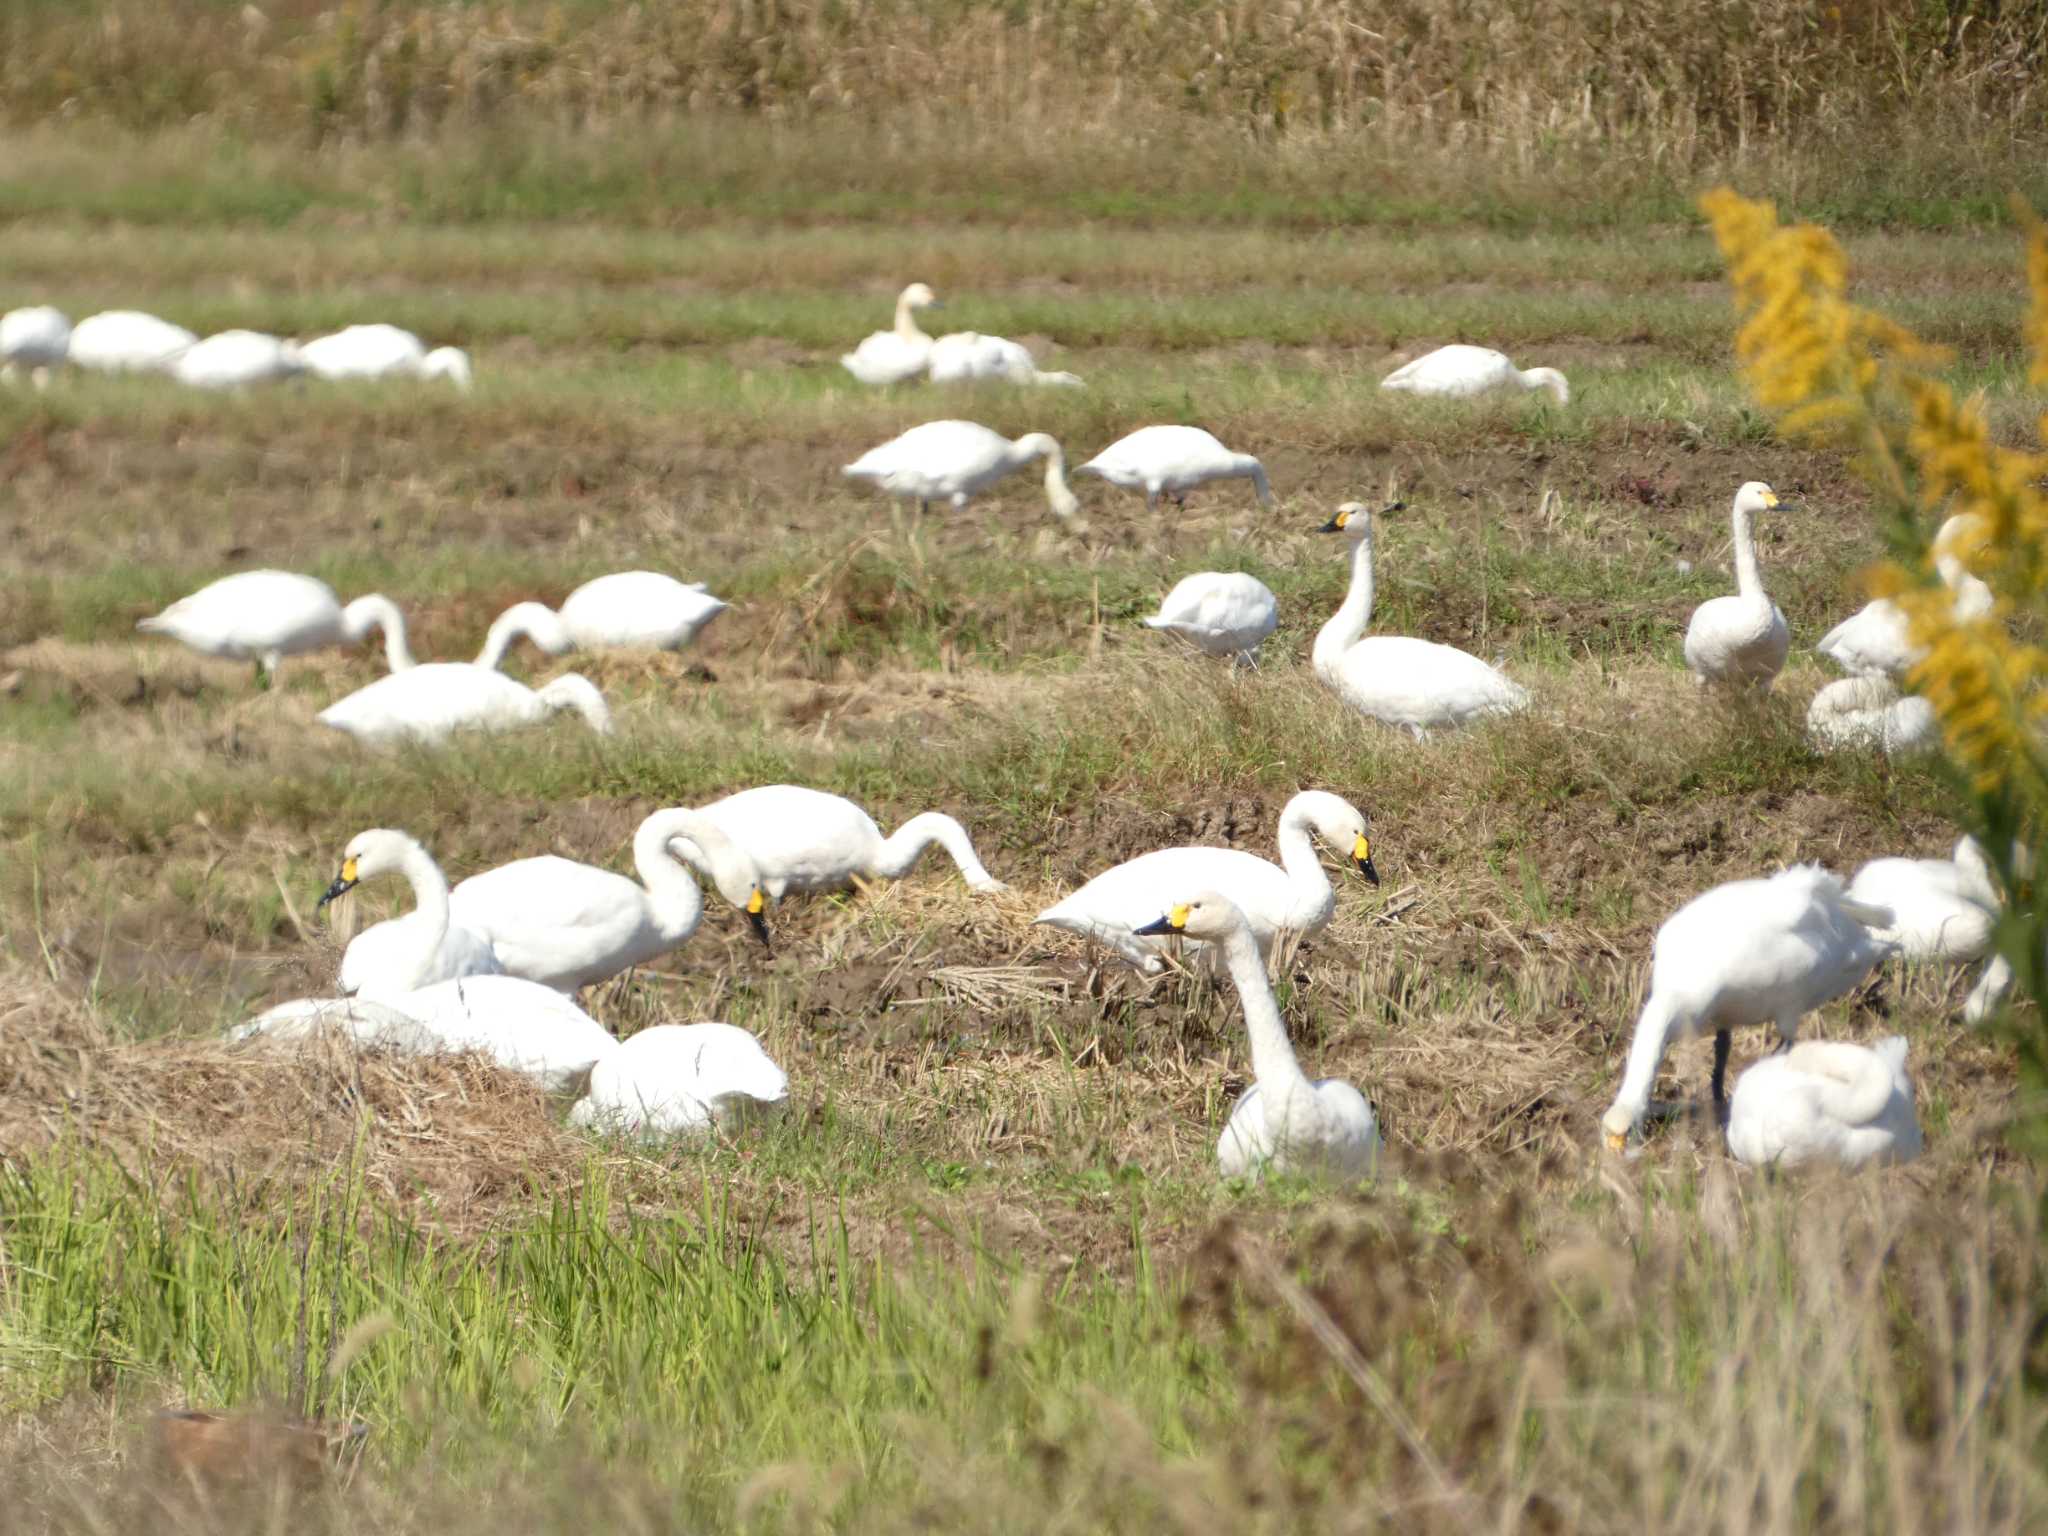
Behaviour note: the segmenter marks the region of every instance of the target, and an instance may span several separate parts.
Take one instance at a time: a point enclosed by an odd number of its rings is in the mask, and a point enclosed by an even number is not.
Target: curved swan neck
[[[894,331],[897,336],[908,342],[922,342],[930,339],[921,329],[915,318],[915,305],[910,291],[907,290],[898,297],[895,314]]]
[[[1764,598],[1752,532],[1752,514],[1739,498],[1732,511],[1733,538],[1738,592],[1744,597],[1754,599]]]
[[[1043,454],[1046,460],[1044,486],[1048,501],[1055,514],[1065,519],[1072,519],[1079,512],[1079,504],[1065,476],[1064,453],[1055,439],[1045,436]]]
[[[550,655],[560,655],[572,647],[557,614],[539,602],[527,601],[515,604],[497,617],[489,627],[484,645],[476,660],[478,666],[495,669],[515,642],[523,636]]]
[[[402,852],[399,868],[410,884],[415,900],[415,917],[418,929],[418,954],[412,973],[404,982],[404,989],[421,986],[432,970],[446,938],[450,917],[449,887],[445,877],[432,857],[415,841],[409,841]]]
[[[395,672],[410,670],[416,663],[408,647],[405,623],[401,612],[391,600],[380,594],[370,594],[354,600],[342,611],[342,631],[351,643],[360,643],[374,627],[382,631],[389,670]]]
[[[1262,508],[1271,508],[1272,496],[1268,477],[1260,461],[1249,455],[1237,455],[1238,472],[1252,481],[1256,498]]]
[[[1281,1095],[1307,1081],[1290,1042],[1258,947],[1248,927],[1240,920],[1220,942],[1228,971],[1239,996],[1246,1025],[1254,1079],[1263,1094]]]
[[[703,915],[703,895],[696,878],[670,847],[671,839],[688,836],[704,847],[709,821],[690,809],[674,809],[647,816],[636,832],[633,845],[634,865],[660,925],[671,934],[693,932]],[[716,837],[716,827],[711,827],[708,835]],[[707,857],[715,857],[709,848],[705,849]]]
[[[867,875],[871,878],[898,879],[909,873],[928,846],[937,843],[945,849],[971,888],[986,889],[998,885],[980,861],[963,826],[955,818],[940,812],[926,812],[910,819],[880,844]]]
[[[1313,841],[1313,825],[1305,810],[1291,807],[1284,811],[1279,824],[1277,842],[1281,863],[1297,898],[1318,902],[1333,895],[1329,880]]]
[[[555,679],[537,692],[536,696],[547,710],[572,708],[580,714],[593,731],[601,735],[609,735],[613,728],[609,709],[596,687],[580,674],[570,673]]]
[[[1554,368],[1538,367],[1518,371],[1523,388],[1532,390],[1539,389],[1547,390],[1558,404],[1567,404],[1569,400],[1569,388],[1564,375]]]
[[[1360,536],[1352,541],[1351,558],[1352,568],[1350,584],[1345,599],[1331,619],[1319,631],[1312,650],[1312,665],[1318,673],[1327,677],[1341,660],[1345,652],[1362,637],[1370,623],[1375,596],[1375,580],[1371,526],[1369,521]]]
[[[1607,1118],[1611,1130],[1618,1111],[1625,1115],[1629,1130],[1639,1125],[1647,1109],[1650,1091],[1670,1038],[1675,1020],[1675,1008],[1656,993],[1653,982],[1652,992],[1639,1016],[1631,1042],[1623,1080]]]

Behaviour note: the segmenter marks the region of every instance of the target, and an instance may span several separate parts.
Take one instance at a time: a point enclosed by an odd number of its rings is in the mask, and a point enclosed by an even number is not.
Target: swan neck
[[[1761,599],[1765,596],[1760,577],[1752,530],[1752,516],[1748,508],[1738,503],[1732,513],[1733,538],[1738,592],[1746,598]]]
[[[1278,851],[1292,891],[1299,903],[1316,904],[1333,897],[1332,887],[1314,844],[1311,827],[1305,813],[1290,810],[1282,816],[1277,836]]]
[[[1249,455],[1242,455],[1239,462],[1241,473],[1252,481],[1256,499],[1262,508],[1270,508],[1272,501],[1269,479],[1260,461]]]
[[[1221,943],[1228,971],[1239,996],[1246,1025],[1254,1079],[1263,1095],[1283,1095],[1306,1080],[1290,1042],[1260,953],[1248,926],[1239,921]]]
[[[896,335],[905,341],[914,343],[928,341],[929,337],[921,329],[915,317],[915,310],[908,293],[899,296],[896,307],[894,329]]]
[[[380,630],[383,637],[388,667],[391,672],[410,670],[416,663],[408,645],[405,622],[396,604],[379,593],[355,599],[343,612],[343,631],[351,643],[360,643],[373,628]]]
[[[703,914],[703,894],[695,876],[669,845],[678,836],[695,840],[709,863],[718,861],[722,839],[708,819],[689,809],[675,809],[648,816],[636,832],[633,849],[635,867],[660,927],[668,934],[685,936],[694,931]]]
[[[1351,553],[1351,578],[1345,599],[1337,611],[1318,633],[1312,652],[1312,663],[1318,673],[1328,677],[1344,655],[1364,634],[1370,623],[1375,597],[1375,578],[1371,532],[1369,527],[1365,535],[1353,541]]]
[[[490,625],[483,648],[476,659],[476,665],[495,670],[513,644],[523,637],[550,654],[561,654],[555,643],[560,625],[556,614],[541,604],[529,601],[516,604],[504,611]]]
[[[1639,1017],[1631,1042],[1623,1079],[1607,1118],[1612,1122],[1618,1111],[1624,1114],[1631,1129],[1639,1125],[1647,1109],[1651,1088],[1669,1042],[1675,1015],[1672,1005],[1656,992],[1653,981],[1652,991]]]
[[[450,912],[449,889],[445,876],[431,856],[415,842],[406,848],[400,867],[411,886],[415,900],[418,952],[412,974],[404,979],[403,988],[409,990],[425,984],[446,939]]]
[[[996,883],[978,857],[964,827],[952,816],[930,811],[914,817],[881,843],[869,875],[874,878],[897,879],[907,874],[928,847],[935,843],[943,847],[970,886],[981,889]]]

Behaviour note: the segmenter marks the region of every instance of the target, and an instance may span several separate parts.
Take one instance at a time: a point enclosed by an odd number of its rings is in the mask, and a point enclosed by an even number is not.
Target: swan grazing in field
[[[1281,934],[1304,935],[1320,931],[1335,913],[1335,894],[1311,838],[1344,855],[1371,885],[1378,885],[1365,816],[1342,798],[1325,791],[1305,790],[1292,797],[1280,813],[1277,838],[1280,864],[1241,850],[1198,846],[1155,850],[1108,869],[1038,915],[1035,922],[1057,927],[1108,947],[1128,963],[1151,975],[1164,971],[1164,946],[1156,939],[1139,937],[1130,926],[1132,914],[1169,907],[1178,893],[1214,886],[1229,890],[1260,949],[1271,955]]]
[[[769,898],[779,901],[787,891],[837,890],[859,880],[897,880],[907,875],[927,848],[936,842],[952,858],[970,889],[984,895],[1008,889],[984,868],[964,827],[952,817],[935,811],[914,816],[886,839],[873,818],[850,799],[806,787],[783,784],[747,789],[699,808],[700,813],[750,859]],[[693,862],[703,857],[703,850],[685,836],[681,853]]]
[[[390,671],[397,674],[413,668],[403,617],[394,603],[379,593],[360,597],[344,607],[328,584],[302,574],[260,569],[226,576],[175,602],[158,615],[137,621],[138,631],[165,635],[202,654],[238,661],[254,661],[261,676],[273,677],[283,658],[335,645],[360,643],[374,629],[382,631]]]
[[[1817,1162],[1848,1168],[1908,1161],[1920,1155],[1923,1143],[1914,1108],[1913,1086],[1905,1070],[1907,1040],[1893,1035],[1870,1048],[1846,1042],[1806,1041],[1754,1064],[1739,1077],[1732,1094],[1726,1138],[1731,1155],[1746,1166],[1787,1169]]]
[[[1499,389],[1546,390],[1559,405],[1569,403],[1570,393],[1566,377],[1555,368],[1542,367],[1520,370],[1503,352],[1466,344],[1452,344],[1437,349],[1400,367],[1381,381],[1381,389],[1438,397],[1465,398]]]
[[[902,382],[925,372],[933,347],[933,339],[921,330],[914,315],[919,309],[939,306],[931,289],[923,283],[913,283],[903,290],[897,300],[893,330],[869,334],[853,352],[842,356],[841,365],[861,383],[884,386]]]
[[[1655,1075],[1670,1041],[1712,1029],[1716,1045],[1710,1092],[1717,1111],[1721,1103],[1732,1029],[1749,1024],[1775,1024],[1782,1042],[1794,1040],[1801,1016],[1854,987],[1893,947],[1878,935],[1893,919],[1890,910],[1850,899],[1837,877],[1817,866],[1797,866],[1770,877],[1739,880],[1714,887],[1684,905],[1661,926],[1654,942],[1650,992],[1635,1027],[1622,1084],[1602,1123],[1609,1145],[1618,1151],[1645,1116]]]
[[[295,377],[306,370],[296,343],[263,333],[237,329],[214,334],[185,348],[169,365],[168,372],[179,382],[192,387],[219,390],[241,388]]]
[[[338,973],[341,994],[387,1001],[394,995],[460,976],[496,973],[502,969],[488,942],[475,931],[451,920],[450,893],[445,876],[421,844],[406,833],[389,829],[373,829],[357,834],[346,847],[340,873],[319,899],[316,907],[323,908],[365,880],[393,872],[404,876],[412,888],[416,909],[400,917],[375,924],[349,942]]]
[[[686,1025],[664,1024],[639,1031],[595,1066],[586,1095],[570,1110],[570,1124],[620,1134],[660,1137],[733,1127],[747,1120],[781,1113],[788,1098],[787,1076],[753,1035],[728,1023],[712,1022]]]
[[[1157,425],[1138,429],[1115,442],[1075,470],[1076,475],[1095,475],[1122,489],[1143,491],[1149,511],[1163,494],[1183,506],[1186,492],[1217,479],[1250,478],[1259,506],[1270,509],[1273,500],[1268,479],[1261,462],[1252,456],[1231,451],[1206,430],[1190,426]]]
[[[146,313],[134,311],[106,311],[84,318],[73,328],[67,353],[68,360],[78,367],[101,372],[166,372],[177,357],[200,339],[193,332]]]
[[[1249,574],[1238,572],[1201,572],[1182,579],[1165,598],[1156,614],[1143,620],[1148,627],[1180,634],[1209,656],[1230,657],[1246,665],[1255,665],[1258,646],[1278,628],[1278,599],[1265,584]]]
[[[1890,910],[1892,920],[1877,931],[1877,937],[1893,944],[1905,961],[1968,964],[1989,957],[1989,963],[1965,1003],[1964,1018],[1978,1023],[1994,1010],[2014,979],[2009,963],[1993,952],[2002,902],[1985,855],[1975,839],[1967,836],[1957,841],[1950,859],[1879,858],[1858,869],[1847,890],[1851,900]]]
[[[1810,703],[1807,718],[1809,740],[1822,752],[1859,748],[1876,748],[1889,757],[1904,757],[1933,749],[1940,741],[1938,722],[1931,704],[1919,696],[1903,695],[1890,677],[1875,675],[1842,678],[1820,689]]]
[[[0,316],[0,382],[11,381],[18,367],[27,369],[32,382],[38,390],[46,386],[51,369],[62,364],[68,353],[72,329],[67,317],[55,308],[42,306],[12,310]]]
[[[1362,503],[1344,503],[1319,531],[1343,533],[1351,542],[1352,576],[1344,603],[1318,633],[1311,655],[1316,674],[1353,710],[1408,730],[1420,741],[1430,730],[1463,725],[1479,718],[1518,712],[1528,706],[1529,694],[1486,662],[1452,647],[1411,637],[1367,636],[1375,595],[1374,516]],[[1385,510],[1400,510],[1398,501]]]
[[[495,668],[511,645],[522,636],[553,656],[577,649],[683,649],[730,605],[708,593],[703,582],[685,584],[659,572],[631,571],[598,577],[573,590],[555,611],[538,602],[522,602],[506,610],[492,623],[476,665]]]
[[[1751,521],[1755,514],[1780,507],[1780,501],[1768,484],[1748,481],[1736,491],[1731,510],[1738,593],[1704,602],[1693,612],[1684,641],[1684,658],[1700,682],[1755,686],[1766,690],[1784,665],[1789,649],[1789,631],[1782,613],[1765,593],[1759,575]]]
[[[1044,484],[1050,510],[1064,520],[1073,520],[1080,508],[1064,477],[1064,456],[1056,440],[1044,433],[1031,433],[1012,442],[988,428],[968,421],[944,420],[922,424],[865,453],[842,471],[851,478],[869,481],[896,498],[916,500],[922,513],[931,501],[948,501],[956,511],[993,482],[1043,457],[1047,462]]]
[[[1164,917],[1131,929],[1136,936],[1174,935],[1218,946],[1240,999],[1250,1047],[1253,1083],[1235,1104],[1217,1147],[1218,1168],[1225,1177],[1256,1177],[1266,1171],[1317,1174],[1351,1181],[1373,1174],[1382,1144],[1372,1107],[1355,1087],[1338,1079],[1308,1080],[1291,1045],[1254,934],[1243,912],[1220,894],[1205,892],[1172,906]]]
[[[1900,679],[1926,652],[1912,642],[1907,614],[1896,602],[1880,597],[1829,631],[1815,648],[1852,677],[1882,677]],[[1968,513],[1947,518],[1933,542],[1934,566],[1951,593],[1954,618],[1961,622],[1972,622],[1990,616],[1996,601],[1988,585],[1970,572],[1953,549],[1972,521]]]
[[[1080,387],[1084,382],[1071,372],[1039,371],[1030,352],[1019,343],[1000,337],[971,332],[945,334],[930,344],[928,370],[930,378],[937,383],[994,380],[1026,385]]]
[[[338,332],[301,343],[298,350],[307,371],[326,380],[380,379],[390,377],[447,378],[465,393],[472,387],[472,367],[467,353],[455,347],[428,349],[417,335],[391,324],[353,324]]]
[[[490,668],[468,663],[429,663],[391,674],[347,696],[319,713],[318,721],[374,746],[409,740],[433,746],[461,729],[502,730],[537,724],[559,709],[573,709],[600,735],[612,732],[610,714],[598,689],[579,673],[563,674],[536,691]]]
[[[550,855],[522,859],[469,878],[455,888],[450,904],[455,921],[487,943],[504,972],[570,993],[664,954],[688,940],[701,923],[704,901],[696,879],[671,850],[671,839],[691,837],[692,863],[710,877],[726,900],[747,914],[757,939],[767,945],[763,889],[751,861],[704,814],[684,808],[656,812],[642,821],[632,845],[639,881],[601,868]]]

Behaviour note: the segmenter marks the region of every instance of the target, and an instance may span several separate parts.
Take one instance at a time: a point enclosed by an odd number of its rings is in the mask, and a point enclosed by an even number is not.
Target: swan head
[[[749,893],[743,906],[751,933],[765,948],[773,949],[765,919],[767,899],[763,890],[757,883]]]
[[[1371,539],[1373,512],[1366,504],[1354,501],[1340,504],[1330,519],[1317,530],[1323,533],[1344,533],[1355,541]],[[1405,510],[1405,502],[1396,500],[1379,509],[1382,515]]]
[[[942,307],[931,287],[921,282],[911,284],[903,290],[899,297],[899,305],[909,310]]]
[[[1367,820],[1363,813],[1343,798],[1327,791],[1307,790],[1294,797],[1288,806],[1295,817],[1306,821],[1320,841],[1331,850],[1344,850],[1353,868],[1376,888],[1380,882],[1373,860]]]
[[[420,846],[409,834],[389,829],[372,829],[357,834],[346,846],[340,871],[316,903],[316,911],[345,894],[365,879],[400,870]]]
[[[441,347],[428,352],[421,361],[420,370],[422,378],[448,378],[460,391],[467,392],[472,388],[473,376],[470,358],[464,350],[453,347]]]
[[[1768,483],[1754,481],[1743,484],[1735,494],[1733,508],[1735,512],[1752,514],[1764,511],[1779,509],[1782,505],[1779,497]]]
[[[1172,906],[1165,915],[1132,930],[1138,936],[1173,935],[1207,941],[1221,940],[1235,930],[1247,928],[1246,921],[1239,909],[1225,896],[1209,890]]]
[[[1617,1103],[1608,1109],[1602,1117],[1602,1128],[1606,1146],[1611,1150],[1618,1153],[1626,1151],[1627,1140],[1634,1123],[1628,1111]]]

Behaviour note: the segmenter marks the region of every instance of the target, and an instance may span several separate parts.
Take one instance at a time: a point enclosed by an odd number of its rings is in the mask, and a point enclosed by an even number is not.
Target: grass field
[[[1882,1175],[1775,1182],[1737,1173],[1704,1126],[1679,1122],[1626,1162],[1598,1145],[1658,922],[1699,889],[1790,862],[1946,852],[1953,793],[1937,768],[1815,756],[1802,739],[1819,635],[1862,600],[1856,573],[1881,552],[1864,491],[1836,456],[1780,444],[1733,376],[1728,305],[1710,242],[1667,198],[1654,224],[1508,213],[1337,228],[1263,147],[1288,213],[1034,202],[1021,181],[962,212],[945,188],[779,206],[776,178],[710,187],[687,217],[521,203],[517,177],[422,170],[467,206],[382,199],[420,145],[225,150],[168,133],[115,162],[86,127],[11,132],[0,306],[143,307],[193,327],[300,332],[384,318],[474,351],[478,387],[295,388],[226,399],[75,375],[0,402],[0,1404],[10,1439],[0,1489],[32,1530],[853,1530],[2029,1530],[2045,1516],[2036,1176],[2002,1141],[2018,1105],[2011,1049],[1957,1021],[1962,979],[1893,970],[1819,1016],[1825,1036],[1909,1035],[1928,1156]],[[227,1051],[218,1030],[268,1002],[325,990],[341,945],[312,908],[352,833],[385,824],[418,834],[453,878],[545,850],[621,869],[642,815],[787,778],[854,795],[887,827],[930,807],[961,816],[1011,897],[970,897],[937,855],[902,884],[782,904],[770,956],[719,906],[687,947],[589,1001],[611,1028],[720,1017],[756,1031],[792,1075],[786,1122],[714,1145],[638,1150],[576,1135],[530,1091],[479,1065]],[[1342,886],[1337,919],[1286,967],[1281,1000],[1308,1066],[1363,1086],[1387,1128],[1389,1168],[1369,1190],[1219,1186],[1212,1146],[1248,1068],[1234,998],[1197,982],[1143,987],[1028,919],[1093,871],[1173,841],[1269,849],[1279,806],[1313,784],[1369,812],[1383,886]],[[737,605],[681,658],[574,657],[614,704],[616,737],[553,728],[440,753],[368,754],[312,720],[382,668],[370,649],[289,663],[278,688],[134,634],[134,620],[230,568],[284,566],[399,602],[422,657],[468,657],[503,606],[643,564],[705,581]],[[1165,510],[1085,481],[1086,532],[1055,528],[1027,475],[961,514],[902,519],[836,470],[914,422],[951,415],[1055,435],[1075,460],[1149,420],[1196,421],[1265,460],[1280,501],[1262,513],[1240,483]],[[1314,532],[1338,501],[1402,497],[1383,525],[1378,626],[1497,656],[1538,698],[1529,716],[1419,745],[1346,714],[1308,672],[1307,645],[1344,590],[1342,552]],[[2025,295],[2009,230],[1865,211],[1850,244],[1862,295],[1941,343],[2016,441],[2038,413],[2015,339]],[[147,1470],[151,1411],[273,1403],[368,1425],[347,1486],[305,1505],[204,1506]],[[1761,708],[1703,700],[1677,653],[1691,607],[1730,588],[1728,497],[1756,477],[1800,504],[1764,528],[1764,579],[1793,626],[1793,662]],[[913,277],[941,290],[943,326],[1017,336],[1086,390],[861,389],[836,365]],[[1223,565],[1259,574],[1283,605],[1257,674],[1233,678],[1136,624],[1180,574]],[[1569,373],[1575,396],[1443,405],[1380,395],[1390,365],[1448,339],[1479,339]],[[1667,1093],[1702,1092],[1706,1049],[1670,1060]],[[1953,206],[2000,207],[2005,187],[1956,181]],[[396,911],[404,891],[367,887],[353,919]],[[563,669],[525,650],[509,666],[533,681]]]

